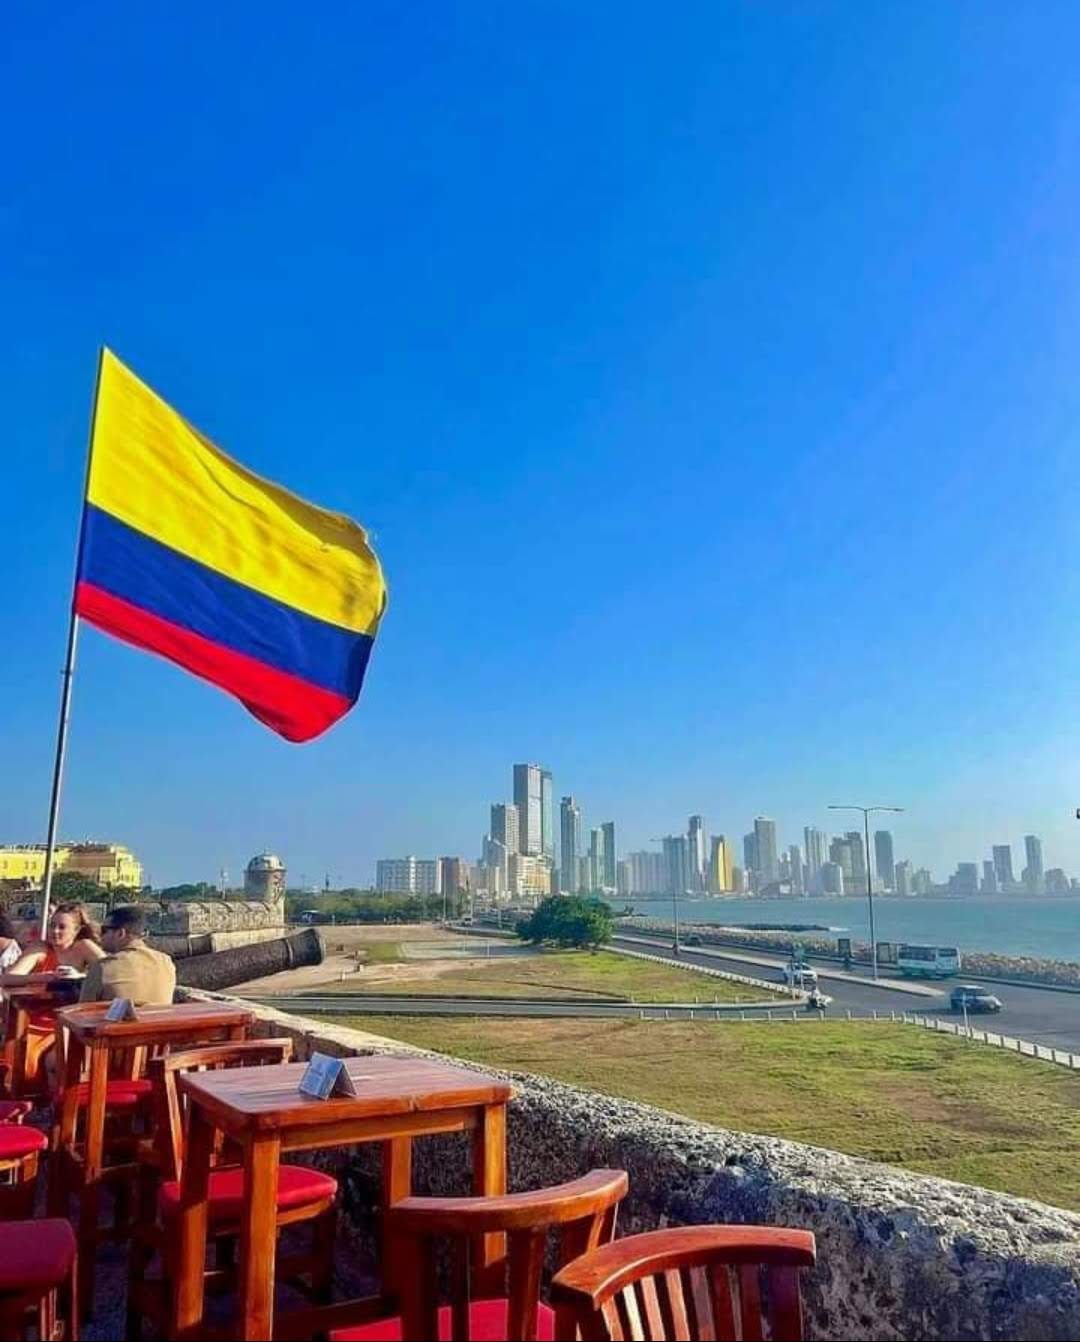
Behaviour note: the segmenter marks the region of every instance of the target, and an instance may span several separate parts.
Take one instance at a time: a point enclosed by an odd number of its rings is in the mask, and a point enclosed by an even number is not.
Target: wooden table
[[[27,1088],[26,1069],[29,1046],[29,1024],[32,1013],[57,1009],[69,1005],[78,998],[82,983],[82,975],[74,977],[53,973],[6,976],[8,982],[2,987],[5,1019],[3,1054],[6,1092],[12,1098],[22,1098]]]
[[[170,1046],[192,1047],[204,1043],[245,1038],[255,1017],[252,1009],[224,1003],[198,1003],[136,1008],[136,1019],[111,1023],[103,1018],[109,1003],[88,1003],[57,1011],[57,1034],[66,1036],[63,1086],[58,1136],[50,1182],[50,1211],[64,1216],[72,1193],[80,1194],[79,1234],[79,1268],[84,1288],[92,1282],[102,1181],[134,1173],[134,1166],[105,1166],[105,1117],[111,1055]],[[81,1151],[78,1144],[79,1084],[85,1068],[88,1073],[85,1130]],[[84,1289],[81,1296],[89,1303]]]
[[[383,1209],[411,1193],[412,1139],[423,1135],[464,1131],[473,1132],[473,1191],[481,1195],[506,1192],[506,1107],[513,1093],[509,1083],[464,1068],[420,1058],[360,1057],[345,1060],[359,1095],[311,1100],[297,1092],[305,1067],[303,1063],[183,1075],[178,1080],[190,1103],[190,1131],[181,1195],[177,1273],[171,1320],[173,1338],[196,1338],[202,1321],[207,1230],[207,1189],[216,1130],[223,1130],[242,1150],[247,1186],[240,1239],[239,1314],[235,1338],[270,1339],[273,1333],[278,1168],[282,1153],[383,1141]],[[308,1337],[372,1316],[369,1299],[311,1308],[288,1322]],[[384,1296],[381,1303],[391,1306],[395,1283],[393,1246],[386,1244],[384,1231]],[[492,1235],[481,1248],[480,1268],[497,1255],[498,1239]]]

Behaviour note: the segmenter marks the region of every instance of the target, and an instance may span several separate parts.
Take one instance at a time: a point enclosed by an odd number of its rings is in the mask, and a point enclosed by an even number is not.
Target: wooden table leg
[[[192,1107],[187,1147],[184,1161],[180,1205],[178,1217],[174,1275],[171,1284],[167,1336],[175,1342],[196,1335],[202,1322],[204,1307],[204,1272],[206,1253],[210,1164],[213,1151],[215,1129],[197,1105]]]
[[[501,1195],[507,1191],[506,1104],[492,1104],[483,1107],[473,1134],[473,1192],[477,1195]],[[506,1288],[501,1267],[492,1266],[505,1256],[505,1235],[489,1234],[481,1237],[474,1253],[474,1289],[477,1296],[501,1296]]]
[[[389,1229],[386,1212],[394,1203],[410,1195],[412,1190],[412,1137],[397,1137],[383,1142],[382,1221],[382,1292],[395,1304],[400,1299],[402,1288],[402,1250]]]
[[[109,1053],[106,1048],[92,1047],[90,1051],[88,1098],[80,1197],[78,1246],[79,1258],[79,1295],[84,1313],[89,1314],[93,1303],[93,1275],[95,1263],[102,1173],[104,1162],[104,1136]]]
[[[239,1283],[240,1307],[238,1337],[253,1342],[273,1338],[275,1260],[277,1233],[277,1198],[280,1152],[280,1139],[276,1134],[252,1136],[245,1145],[245,1205],[241,1222]]]
[[[75,1039],[68,1039],[63,1054],[63,1074],[60,1078],[61,1094],[53,1134],[53,1157],[49,1173],[48,1196],[48,1214],[54,1217],[67,1217],[70,1197],[70,1179],[73,1168],[71,1156],[75,1148],[78,1123],[78,1086],[81,1075],[83,1051]]]
[[[13,1036],[11,1047],[10,1093],[13,1098],[22,1098],[26,1088],[26,1071],[29,1043],[29,1013],[23,1006],[17,1005],[13,1012],[12,1024]]]

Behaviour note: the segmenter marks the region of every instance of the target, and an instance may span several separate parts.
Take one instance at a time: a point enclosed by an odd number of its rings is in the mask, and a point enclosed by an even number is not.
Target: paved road
[[[1025,987],[999,985],[991,989],[1005,1003],[1001,1015],[973,1018],[978,1025],[1016,1037],[1080,1054],[1080,994]],[[874,1011],[905,1011],[911,1014],[935,1014],[954,1021],[959,1017],[948,1008],[948,986],[937,1000],[845,981],[840,977],[830,977],[821,987],[834,999],[828,1014],[834,1016],[849,1009],[855,1014],[866,1015]],[[684,962],[728,969],[732,972],[765,978],[770,976],[761,964],[740,959],[738,950],[716,948],[690,950],[683,948],[679,958]],[[670,941],[658,941],[647,949],[652,953],[673,959]],[[617,936],[614,941],[631,949],[642,949],[638,938],[624,939]],[[784,958],[776,956],[775,965],[777,975],[785,962]],[[819,961],[820,965],[836,972],[835,962]],[[755,950],[755,959],[767,958]]]

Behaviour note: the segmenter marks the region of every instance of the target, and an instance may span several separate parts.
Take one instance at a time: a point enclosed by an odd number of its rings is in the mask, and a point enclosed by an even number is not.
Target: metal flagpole
[[[77,646],[79,619],[75,609],[75,595],[80,570],[85,528],[85,519],[93,446],[93,440],[104,350],[99,348],[88,436],[84,490],[72,591],[65,662],[62,674],[62,690],[52,782],[44,875],[40,935],[45,939],[49,917],[59,811],[69,723],[72,686]]]

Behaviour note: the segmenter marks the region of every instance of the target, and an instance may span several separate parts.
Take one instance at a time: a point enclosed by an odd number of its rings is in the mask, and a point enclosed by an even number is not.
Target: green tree
[[[542,901],[530,917],[519,922],[516,930],[520,938],[535,945],[547,944],[565,948],[595,948],[611,940],[613,932],[613,918],[610,906],[598,898],[578,896],[552,896]]]
[[[221,899],[220,890],[215,886],[206,882],[180,884],[176,886],[163,888],[159,893],[158,898],[167,901],[173,901],[192,900],[204,902]]]
[[[82,873],[74,871],[60,871],[53,875],[51,885],[51,900],[54,905],[67,902],[102,902],[104,895],[104,889],[90,877]]]

